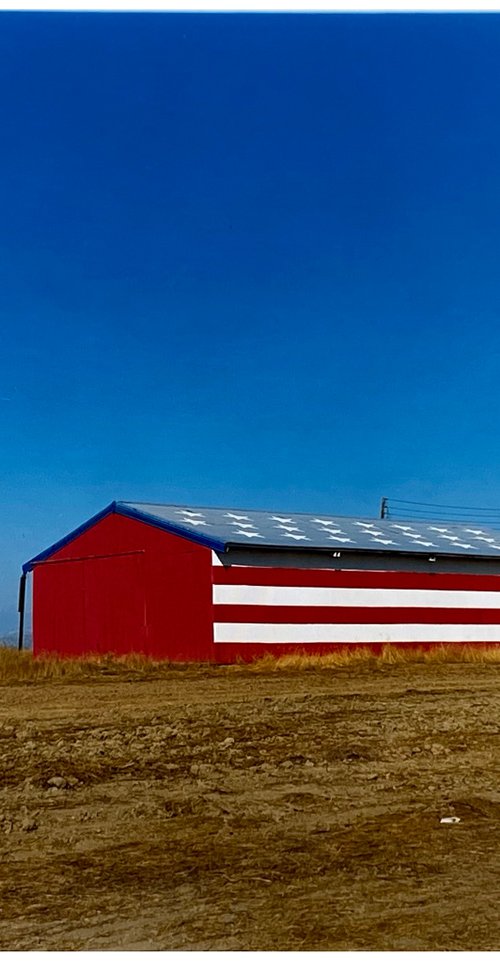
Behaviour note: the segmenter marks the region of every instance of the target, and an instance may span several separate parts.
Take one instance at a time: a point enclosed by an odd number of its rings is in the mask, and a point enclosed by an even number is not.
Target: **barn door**
[[[111,652],[122,654],[137,651],[147,653],[147,629],[144,564],[144,555],[140,552],[85,560],[83,577],[85,602],[84,609],[86,649],[102,653]]]
[[[133,651],[147,652],[146,588],[143,552],[130,552],[121,555],[85,557],[43,562],[35,569],[33,617],[34,644],[36,652],[51,651],[66,655],[115,652],[121,654]]]

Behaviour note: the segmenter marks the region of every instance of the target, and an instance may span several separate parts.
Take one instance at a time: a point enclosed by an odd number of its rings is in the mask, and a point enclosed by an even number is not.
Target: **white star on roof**
[[[300,527],[281,524],[279,525],[275,525],[274,527],[279,530],[282,530],[288,532],[298,532],[302,529],[298,528]]]
[[[348,542],[355,543],[353,540],[347,537],[339,537],[334,535],[330,535],[330,540],[333,540],[344,543]]]
[[[330,520],[326,520],[317,518],[315,518],[311,520],[315,523],[326,525],[330,525],[334,523]]]
[[[238,521],[247,521],[249,520],[248,516],[237,515],[233,513],[229,512],[225,514],[225,517],[229,517],[234,519]]]
[[[478,540],[483,541],[489,543],[494,543],[495,539],[490,537],[479,537],[479,536],[474,539],[474,540]]]
[[[311,540],[311,539],[304,535],[299,535],[287,532],[283,536],[291,538],[295,540]]]
[[[242,529],[254,528],[256,526],[252,523],[246,523],[239,521],[233,521],[227,523]]]
[[[207,526],[207,522],[193,518],[189,517],[185,517],[181,519],[183,523],[187,523],[196,526],[202,525],[203,526]]]
[[[443,534],[439,536],[443,539],[450,540],[448,541],[456,542],[460,539],[456,536],[445,534]]]
[[[286,518],[277,516],[273,516],[269,519],[271,520],[286,523],[292,522],[292,518]]]
[[[429,530],[438,532],[440,533],[444,533],[448,531],[450,529],[433,526],[429,526]]]
[[[361,526],[369,529],[375,527],[374,523],[368,523],[356,521],[353,523],[357,525],[357,526]]]
[[[481,529],[471,529],[465,528],[464,530],[468,533],[470,533],[476,535],[484,535],[484,531]]]
[[[176,513],[187,515],[191,517],[197,517],[202,518],[204,517],[203,513],[199,512],[195,512],[187,509],[179,509]]]
[[[251,532],[242,530],[235,532],[235,534],[243,536],[245,536],[248,538],[263,538],[263,536],[255,532]]]
[[[373,543],[386,545],[397,544],[397,543],[391,540],[384,539],[380,538],[372,538],[371,540]]]
[[[466,549],[478,550],[477,546],[469,545],[471,544],[461,543],[457,541],[455,546],[460,547]]]

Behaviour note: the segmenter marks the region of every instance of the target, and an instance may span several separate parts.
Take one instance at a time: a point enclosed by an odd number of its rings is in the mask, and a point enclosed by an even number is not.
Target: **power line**
[[[457,525],[464,526],[469,525],[477,525],[481,524],[485,529],[500,529],[500,521],[497,519],[493,520],[489,519],[465,518],[450,517],[441,515],[435,516],[422,516],[416,517],[412,515],[403,514],[399,515],[390,512],[385,516],[385,520],[394,521],[400,521],[420,523],[427,523]]]
[[[415,515],[435,516],[443,518],[446,516],[455,517],[459,520],[464,517],[471,517],[471,514],[463,512],[452,514],[449,512],[437,511],[421,509],[416,509],[410,514]],[[392,515],[407,515],[408,513],[401,510],[394,509],[388,504],[388,513]],[[496,515],[487,515],[482,517],[485,523],[487,519],[492,518],[500,522],[500,516]]]
[[[477,511],[492,513],[500,513],[500,508],[490,508],[469,506],[451,505],[444,505],[435,503],[419,502],[400,499],[387,498],[387,501],[396,504],[403,504],[414,505],[422,507],[441,508],[454,510]]]
[[[438,521],[453,524],[481,524],[495,528],[500,527],[500,508],[475,507],[460,505],[449,505],[425,502],[420,502],[402,499],[394,499],[385,497],[381,499],[380,515],[381,519],[428,521]]]

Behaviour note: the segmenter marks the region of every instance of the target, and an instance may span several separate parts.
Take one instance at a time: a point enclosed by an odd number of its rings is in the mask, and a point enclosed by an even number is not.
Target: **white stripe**
[[[346,643],[363,642],[367,643],[388,642],[402,643],[407,642],[500,642],[500,625],[466,625],[398,624],[260,624],[214,623],[214,641],[220,643],[290,643],[303,644],[329,642]]]
[[[424,607],[494,609],[500,608],[500,591],[472,591],[405,589],[351,588],[252,586],[215,584],[213,588],[213,604],[280,606],[289,606],[404,607]]]
[[[256,565],[250,565],[238,564],[232,562],[223,566],[229,568],[249,568],[254,569]],[[212,563],[216,566],[223,565],[219,555],[212,551]],[[312,568],[307,570],[313,570]],[[337,568],[332,570],[338,570]],[[325,569],[318,569],[321,570],[325,570]],[[327,571],[331,569],[326,569]]]

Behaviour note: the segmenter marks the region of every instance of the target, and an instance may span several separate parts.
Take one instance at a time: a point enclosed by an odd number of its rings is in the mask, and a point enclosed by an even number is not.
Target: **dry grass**
[[[455,663],[500,664],[500,645],[447,643],[427,648],[422,646],[404,647],[391,644],[369,647],[356,647],[340,649],[327,654],[313,655],[304,650],[276,658],[268,654],[254,662],[249,667],[255,671],[300,670],[317,670],[360,667],[380,668],[389,665],[420,664],[450,664]]]
[[[449,664],[458,663],[490,665],[500,665],[500,645],[472,644],[444,644],[431,647],[405,647],[388,644],[379,646],[340,648],[327,654],[315,655],[304,650],[278,657],[267,653],[253,662],[224,666],[196,665],[192,663],[172,663],[166,660],[156,661],[140,654],[118,655],[91,655],[79,658],[65,658],[47,655],[34,658],[29,651],[19,652],[15,649],[0,645],[0,684],[23,682],[75,682],[116,676],[136,680],[159,677],[174,670],[213,669],[236,672],[245,671],[261,673],[283,671],[326,670],[360,668],[381,669],[391,665],[418,664]]]
[[[19,652],[12,648],[0,646],[0,684],[7,684],[12,682],[71,681],[97,680],[101,677],[113,675],[134,677],[136,679],[167,671],[171,668],[169,661],[156,662],[140,654],[132,654],[124,656],[106,655],[91,655],[79,658],[63,658],[46,654],[35,658],[30,651]]]

